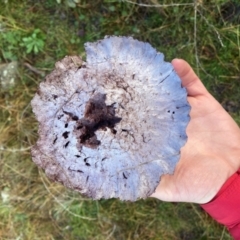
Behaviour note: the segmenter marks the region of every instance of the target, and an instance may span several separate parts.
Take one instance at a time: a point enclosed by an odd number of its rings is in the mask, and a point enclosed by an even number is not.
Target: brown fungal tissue
[[[187,141],[186,128],[189,121],[189,115],[190,107],[188,103],[186,90],[181,86],[181,82],[170,63],[164,62],[164,55],[158,52],[147,43],[141,42],[130,37],[116,37],[112,36],[96,42],[85,44],[87,60],[83,62],[81,58],[76,56],[68,56],[56,63],[55,68],[40,85],[31,103],[39,125],[39,138],[32,150],[33,161],[40,167],[44,169],[48,177],[82,193],[94,199],[107,198],[116,198],[133,201],[150,196],[155,190],[162,174],[173,173],[176,164],[180,156],[180,149]]]
[[[113,134],[116,134],[116,130],[114,128],[116,123],[120,122],[121,118],[115,117],[115,108],[111,105],[107,106],[105,102],[106,98],[106,94],[97,93],[85,104],[85,108],[84,117],[78,120],[74,130],[76,134],[79,144],[80,149],[82,145],[91,148],[96,148],[100,145],[101,141],[97,140],[97,136],[96,136],[95,132],[100,129],[106,131],[107,126]]]

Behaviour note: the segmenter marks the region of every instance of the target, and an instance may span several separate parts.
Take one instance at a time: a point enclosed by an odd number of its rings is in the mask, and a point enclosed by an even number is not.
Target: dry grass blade
[[[43,177],[43,174],[41,170],[38,172],[40,173],[40,177],[44,185],[44,186],[47,191],[54,199],[64,210],[75,217],[88,220],[96,220],[96,218],[92,218],[86,217],[76,214],[73,212],[69,210],[70,209],[63,205],[60,200],[52,193],[50,189],[47,185]]]

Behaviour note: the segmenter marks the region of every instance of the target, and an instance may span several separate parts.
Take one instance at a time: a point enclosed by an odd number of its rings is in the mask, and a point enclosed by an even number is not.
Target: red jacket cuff
[[[231,176],[225,183],[217,194],[209,203],[203,204],[200,206],[217,221],[220,223],[225,225],[228,229],[234,238],[235,239],[240,240],[240,170],[239,168],[238,172]]]

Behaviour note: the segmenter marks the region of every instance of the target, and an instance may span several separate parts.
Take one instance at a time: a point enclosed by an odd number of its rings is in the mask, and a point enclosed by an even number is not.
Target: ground
[[[93,201],[48,180],[42,172],[31,162],[30,149],[37,139],[37,123],[31,110],[30,102],[44,76],[52,70],[55,62],[67,55],[80,55],[85,58],[83,44],[88,41],[95,41],[107,35],[130,35],[140,40],[148,42],[158,50],[164,53],[167,62],[176,57],[185,59],[191,64],[209,90],[238,123],[240,123],[240,63],[240,5],[238,0],[224,0],[194,1],[178,0],[176,4],[169,0],[124,1],[106,0],[46,0],[30,1],[2,0],[0,11],[0,67],[7,63],[18,63],[17,70],[7,85],[1,76],[0,105],[0,189],[1,193],[0,204],[0,239],[117,239],[177,239],[231,239],[226,229],[214,222],[198,205],[186,203],[166,203],[153,199],[141,200],[134,203],[109,200]]]

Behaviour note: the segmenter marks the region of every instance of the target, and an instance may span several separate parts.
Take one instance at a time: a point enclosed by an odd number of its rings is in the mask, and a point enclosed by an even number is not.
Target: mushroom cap
[[[187,101],[187,90],[181,86],[181,81],[170,63],[164,62],[164,55],[156,51],[150,44],[139,41],[129,37],[118,37],[112,36],[96,42],[85,44],[87,60],[83,62],[81,58],[76,56],[68,56],[56,63],[55,68],[40,85],[38,91],[31,102],[33,110],[39,123],[39,138],[32,150],[33,161],[40,167],[44,169],[49,178],[94,199],[107,198],[116,198],[133,201],[150,196],[155,190],[162,174],[172,174],[180,157],[180,149],[187,142],[186,127],[190,119],[189,115],[190,107]]]

